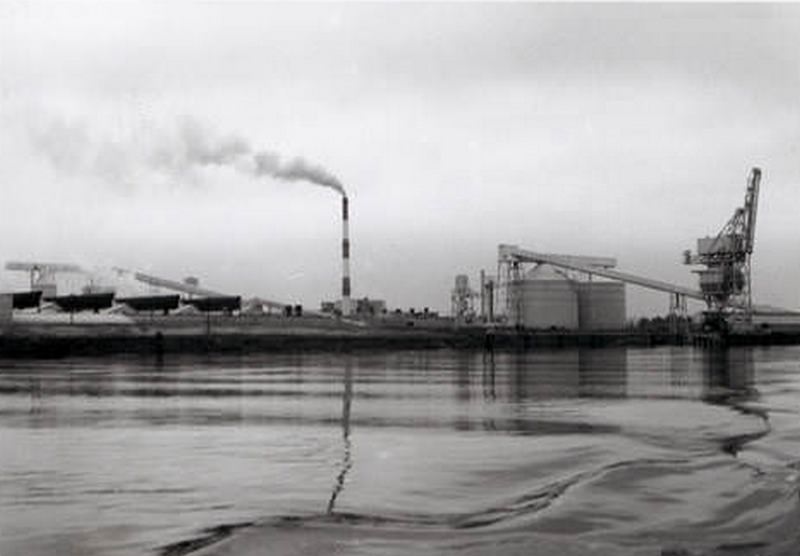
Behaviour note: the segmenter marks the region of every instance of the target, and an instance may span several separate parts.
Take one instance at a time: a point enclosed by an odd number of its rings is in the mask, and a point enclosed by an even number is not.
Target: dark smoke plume
[[[284,162],[278,154],[268,150],[255,152],[245,139],[235,136],[221,138],[215,137],[193,121],[189,120],[184,123],[181,133],[186,161],[198,165],[231,166],[242,172],[251,173],[257,177],[268,176],[287,181],[304,181],[333,189],[345,196],[344,187],[336,177],[322,167],[308,162],[304,158],[296,157]]]
[[[157,134],[154,141],[115,139],[91,131],[85,123],[54,119],[47,124],[31,130],[32,143],[58,170],[68,174],[83,174],[94,175],[115,184],[131,179],[139,170],[146,169],[190,178],[196,168],[209,166],[224,166],[255,177],[267,176],[286,181],[304,181],[333,189],[346,196],[343,185],[335,176],[323,168],[298,157],[284,160],[279,154],[266,150],[256,152],[246,139],[236,135],[220,136],[191,118],[183,118],[173,133]],[[142,144],[149,145],[144,150]]]
[[[301,158],[294,158],[283,164],[277,154],[267,151],[257,152],[253,157],[255,164],[255,172],[256,176],[267,175],[289,181],[307,181],[319,185],[332,188],[345,196],[344,188],[337,178],[320,166],[311,164]]]

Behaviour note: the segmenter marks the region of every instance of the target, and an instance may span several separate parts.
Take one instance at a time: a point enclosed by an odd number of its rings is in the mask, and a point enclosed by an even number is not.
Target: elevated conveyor
[[[613,258],[593,257],[586,257],[546,254],[525,250],[513,245],[500,244],[498,248],[498,261],[502,263],[523,262],[546,264],[556,267],[625,282],[649,289],[668,293],[702,301],[706,299],[701,291],[669,283],[615,270],[611,268],[617,264]]]

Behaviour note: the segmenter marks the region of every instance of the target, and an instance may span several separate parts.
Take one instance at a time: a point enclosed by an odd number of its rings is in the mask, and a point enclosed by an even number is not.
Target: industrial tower
[[[751,258],[753,252],[761,169],[753,168],[748,179],[744,205],[736,209],[733,215],[715,237],[697,238],[697,254],[692,254],[690,250],[684,251],[684,263],[688,265],[705,265],[703,269],[692,271],[698,274],[700,289],[708,308],[707,315],[716,320],[739,317],[750,323],[752,316]]]
[[[460,274],[455,277],[455,286],[451,292],[451,313],[457,321],[470,321],[475,316],[475,312],[473,304],[474,300],[479,297],[479,293],[474,291],[470,287],[467,275]]]

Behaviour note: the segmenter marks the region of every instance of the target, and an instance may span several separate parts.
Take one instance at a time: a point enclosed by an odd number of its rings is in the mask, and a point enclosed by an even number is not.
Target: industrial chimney
[[[342,294],[341,309],[343,317],[351,315],[351,299],[350,264],[349,257],[350,253],[349,230],[348,198],[342,195],[342,221],[343,225],[342,248],[342,260],[343,264],[342,271]]]

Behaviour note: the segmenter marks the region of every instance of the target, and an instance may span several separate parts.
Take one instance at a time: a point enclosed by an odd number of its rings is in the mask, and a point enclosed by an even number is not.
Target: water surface
[[[438,351],[224,357],[130,358],[0,362],[0,554],[177,554],[193,550],[208,554],[305,554],[797,554],[800,453],[800,347],[709,351],[687,348],[573,350],[503,353]]]

